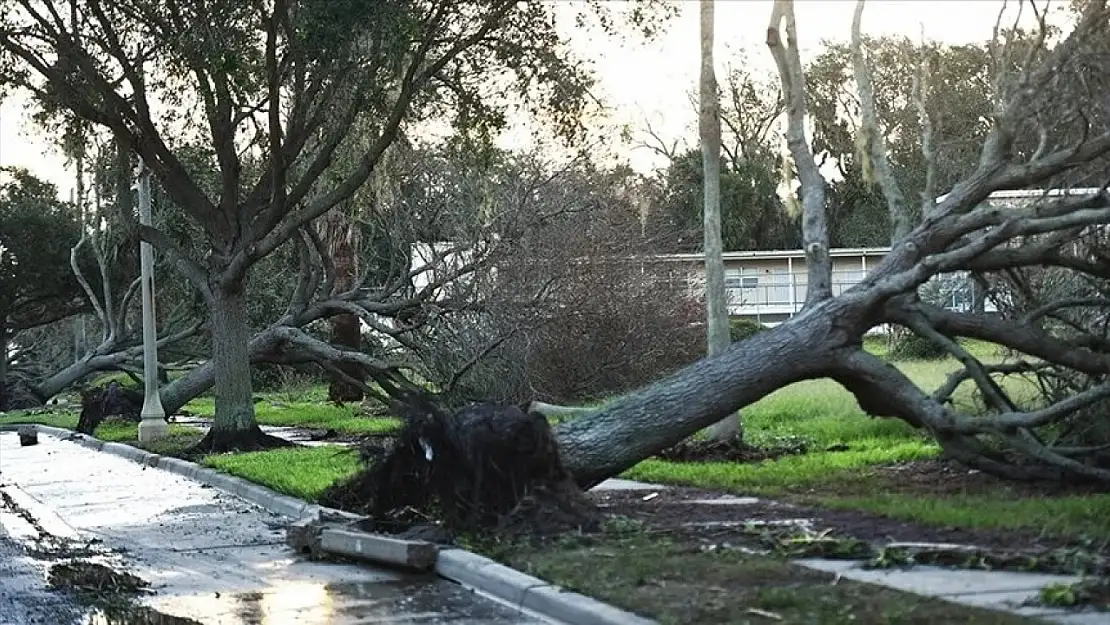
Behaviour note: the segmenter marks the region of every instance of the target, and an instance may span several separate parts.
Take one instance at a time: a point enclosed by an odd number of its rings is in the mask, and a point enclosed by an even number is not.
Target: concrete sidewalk
[[[309,625],[371,623],[531,624],[544,622],[474,594],[453,583],[435,577],[409,576],[363,566],[309,562],[284,545],[284,526],[291,520],[186,478],[48,436],[39,436],[40,444],[21,448],[15,433],[0,433],[0,489],[52,534],[80,541],[99,537],[129,571],[151,582],[154,593],[143,602],[168,614],[195,619],[207,625],[273,622],[294,622]]]

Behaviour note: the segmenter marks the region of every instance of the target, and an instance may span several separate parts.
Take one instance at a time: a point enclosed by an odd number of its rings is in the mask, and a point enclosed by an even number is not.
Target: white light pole
[[[149,242],[140,241],[141,261],[141,285],[143,336],[144,374],[144,401],[141,412],[141,422],[138,428],[138,438],[140,442],[150,442],[168,435],[168,426],[165,420],[165,412],[161,402],[158,382],[157,333],[156,335],[153,272],[153,250]],[[138,185],[140,224],[149,227],[152,223],[151,210],[150,172],[140,158],[138,176]]]

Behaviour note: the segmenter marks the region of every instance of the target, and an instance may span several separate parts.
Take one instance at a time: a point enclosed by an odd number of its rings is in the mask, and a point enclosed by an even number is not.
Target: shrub
[[[888,353],[892,359],[911,360],[939,360],[948,356],[948,352],[941,346],[925,337],[920,336],[912,332],[905,332],[893,338],[891,348]]]
[[[744,341],[759,333],[769,329],[765,326],[753,320],[740,318],[732,318],[730,321],[730,338],[733,343]]]

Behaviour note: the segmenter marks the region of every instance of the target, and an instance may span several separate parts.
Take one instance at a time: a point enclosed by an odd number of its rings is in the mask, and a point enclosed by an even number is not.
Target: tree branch
[[[777,65],[787,109],[787,145],[798,170],[801,186],[803,213],[803,232],[808,278],[806,307],[832,296],[831,278],[832,264],[829,252],[829,237],[825,204],[825,181],[819,170],[805,135],[805,84],[798,48],[793,4],[793,0],[776,0],[767,32],[767,44]],[[785,21],[787,42],[784,48],[780,31]]]
[[[854,74],[860,101],[861,125],[859,130],[863,157],[869,159],[887,203],[893,226],[892,241],[896,242],[906,237],[913,228],[913,221],[906,205],[904,195],[895,177],[888,158],[885,141],[875,109],[874,92],[861,41],[861,23],[865,0],[857,0],[853,18],[851,36],[851,51]]]

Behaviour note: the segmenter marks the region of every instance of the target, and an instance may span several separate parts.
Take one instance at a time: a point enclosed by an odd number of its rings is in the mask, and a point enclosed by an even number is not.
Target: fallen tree
[[[977,167],[940,199],[927,184],[919,212],[911,210],[896,182],[875,169],[894,222],[913,226],[895,233],[891,253],[856,287],[834,297],[823,191],[825,183],[804,135],[805,101],[791,1],[778,1],[767,34],[787,98],[787,142],[800,179],[808,286],[805,308],[793,319],[689,366],[664,379],[554,427],[562,462],[580,486],[589,486],[620,472],[782,387],[805,379],[832,378],[854,394],[861,408],[871,416],[901,419],[930,433],[949,457],[985,472],[1011,479],[1110,479],[1110,470],[1091,461],[1100,450],[1048,445],[1037,431],[1110,396],[1110,385],[1103,379],[1110,366],[1110,345],[1084,336],[1063,336],[1036,321],[1038,316],[949,310],[921,301],[917,290],[935,276],[963,271],[988,276],[1024,267],[1050,266],[1093,277],[1110,277],[1110,262],[1083,245],[1070,245],[1110,222],[1110,196],[1104,186],[1065,192],[1070,185],[1090,186],[1091,172],[1104,172],[1110,141],[1105,112],[1082,94],[1100,79],[1097,62],[1106,43],[1110,13],[1105,2],[1086,2],[1070,33],[1050,50],[1044,45],[1047,29],[1041,17],[1039,36],[1021,39],[999,28],[993,48],[998,51],[997,106]],[[986,411],[963,413],[950,403],[953,383],[927,394],[896,368],[864,350],[862,337],[869,329],[886,324],[901,325],[940,345],[964,366],[952,380],[969,379],[984,399]],[[1047,405],[1022,406],[1006,393],[995,377],[1038,363],[1050,363],[1094,376],[1098,382]],[[277,328],[268,333],[271,348],[323,363],[351,362],[382,374],[395,375],[401,365],[365,354],[337,349],[295,331]],[[1005,367],[980,361],[961,346],[957,338],[981,339],[1006,347],[1021,358]],[[872,143],[863,142],[866,157],[878,162],[888,157],[880,147],[878,120],[866,112],[860,121]],[[1001,203],[990,198],[995,191],[1039,187],[1061,190],[1022,202]],[[923,114],[923,150],[933,163],[939,156],[928,141],[930,120]],[[867,79],[858,82],[860,101],[871,98]]]
[[[1038,29],[1033,37],[1019,40],[1016,29],[995,29],[997,107],[976,168],[939,200],[928,183],[916,224],[903,192],[881,166],[887,159],[878,120],[867,111],[872,92],[862,54],[855,56],[866,145],[894,222],[913,225],[895,233],[892,250],[861,284],[838,296],[832,294],[824,182],[804,135],[805,100],[792,1],[777,0],[766,39],[778,68],[787,104],[787,143],[800,180],[808,285],[806,305],[797,317],[590,413],[555,427],[565,464],[581,486],[588,486],[622,471],[783,386],[805,379],[829,377],[853,393],[862,409],[873,416],[898,418],[930,432],[949,457],[985,472],[1011,479],[1082,479],[1110,481],[1110,468],[1084,461],[1099,452],[1098,448],[1056,448],[1043,442],[1036,431],[1110,395],[1110,353],[1105,342],[1060,337],[1028,317],[947,310],[921,302],[916,290],[934,276],[953,272],[1002,273],[1019,267],[1052,266],[1091,276],[1110,277],[1110,261],[1070,243],[1110,222],[1110,196],[1103,186],[1090,185],[1092,171],[1104,174],[1110,139],[1105,108],[1081,94],[1104,81],[1096,63],[1105,50],[1110,13],[1104,1],[1085,2],[1069,34],[1049,50],[1044,14],[1034,5]],[[964,366],[964,373],[988,402],[985,414],[964,414],[949,405],[943,391],[927,394],[897,369],[863,350],[862,335],[882,324],[900,324],[941,345]],[[1021,408],[994,379],[995,371],[961,347],[957,338],[981,339],[1006,347],[1026,359],[1060,365],[1098,377],[1098,383],[1048,405]],[[1062,190],[1079,182],[1097,188],[1041,197],[1009,207],[988,201],[994,191],[1051,186]],[[929,140],[930,119],[924,114],[922,149],[930,163],[939,157]],[[861,1],[853,27],[855,47],[859,45]]]
[[[1110,346],[1084,335],[1063,335],[1040,323],[1033,312],[1000,314],[947,310],[920,300],[917,289],[937,275],[964,271],[987,277],[1026,267],[1053,267],[1100,279],[1110,276],[1110,261],[1076,243],[1110,222],[1110,193],[1091,181],[1092,172],[1104,172],[1110,143],[1106,112],[1083,94],[1102,80],[1097,61],[1106,45],[1110,13],[1104,1],[1085,3],[1069,34],[1049,50],[1042,17],[1039,36],[1021,39],[1000,28],[992,49],[997,50],[996,110],[976,168],[939,199],[927,183],[920,210],[910,210],[906,191],[874,167],[894,222],[911,224],[895,233],[891,252],[857,287],[833,296],[823,179],[804,135],[805,98],[791,1],[778,0],[768,32],[768,45],[778,66],[787,103],[787,143],[800,180],[808,286],[805,308],[790,321],[736,344],[721,354],[695,363],[662,380],[554,427],[561,461],[581,487],[614,475],[784,386],[805,379],[831,377],[853,393],[862,409],[873,416],[899,418],[930,433],[950,458],[1003,478],[1110,480],[1110,469],[1093,462],[1098,449],[1052,446],[1037,431],[1110,396],[1104,373],[1110,369]],[[256,336],[250,343],[252,357],[358,365],[387,377],[397,375],[406,362],[332,347],[298,328],[333,311],[353,312],[381,326],[379,315],[443,304],[430,297],[370,298],[360,291],[343,295],[308,286],[297,293],[324,293],[314,304],[305,296],[287,319]],[[958,374],[975,385],[987,405],[982,413],[964,413],[951,405],[952,383],[928,394],[894,367],[863,350],[862,337],[867,330],[884,324],[901,325],[941,345],[964,366]],[[1092,375],[1092,383],[1047,405],[1021,406],[995,379],[1008,370],[972,356],[958,343],[958,338],[975,338],[1004,346],[1021,357],[1009,369],[1048,363]],[[167,408],[204,389],[212,376],[202,367],[167,388]],[[877,164],[888,157],[882,149],[879,120],[864,111],[860,119],[869,141],[861,141],[863,155]],[[1047,187],[1062,190],[1077,186],[1086,188],[1004,205],[990,198],[995,191]],[[922,150],[931,162],[943,156],[928,142],[931,120],[924,114]],[[871,88],[862,70],[857,75],[860,101],[867,102]],[[390,327],[403,346],[405,332]]]

